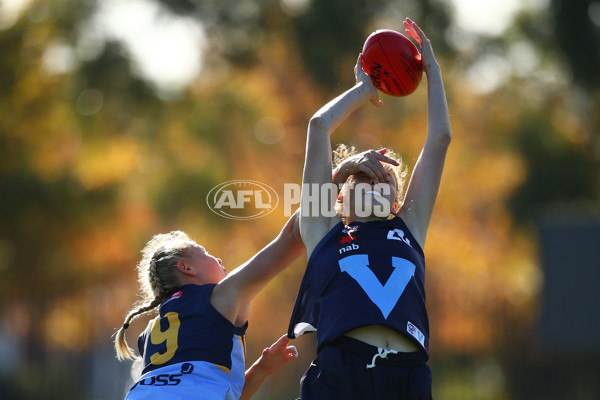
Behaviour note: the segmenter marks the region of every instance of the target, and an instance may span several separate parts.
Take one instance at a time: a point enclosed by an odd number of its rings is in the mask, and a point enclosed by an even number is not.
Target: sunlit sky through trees
[[[156,2],[148,0],[105,0],[100,3],[97,12],[89,23],[78,49],[73,50],[81,57],[92,57],[95,49],[100,49],[104,40],[113,39],[124,43],[140,75],[154,84],[163,95],[175,94],[182,89],[202,71],[203,49],[205,42],[205,36],[201,22],[197,19],[173,15]],[[548,0],[488,0],[484,2],[473,0],[449,0],[454,10],[454,24],[458,31],[454,43],[457,47],[469,45],[468,35],[475,34],[495,36],[500,34],[506,29],[517,12],[525,8],[535,8],[543,6]],[[468,75],[481,92],[491,90],[501,83],[508,73],[506,63],[494,58],[489,58],[477,64]],[[52,72],[66,72],[73,63],[74,52],[58,42],[48,56],[47,68]],[[31,0],[2,0],[0,4],[0,27],[6,27],[14,22]],[[302,10],[308,0],[281,0],[282,8],[290,13]],[[525,64],[534,57],[530,49],[519,47],[520,55],[524,55]],[[400,30],[400,26],[387,28]]]

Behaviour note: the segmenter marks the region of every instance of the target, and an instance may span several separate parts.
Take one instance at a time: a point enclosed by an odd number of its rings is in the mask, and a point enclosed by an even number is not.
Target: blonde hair
[[[404,193],[406,178],[408,174],[408,168],[400,156],[393,151],[394,150],[387,149],[385,156],[397,161],[399,165],[397,167],[390,164],[383,164],[393,172],[396,179],[396,193],[395,200],[399,205],[403,203],[404,199]],[[339,144],[333,152],[333,167],[336,167],[348,158],[359,153],[354,146],[347,146],[344,144]]]
[[[134,359],[135,355],[126,342],[125,331],[131,322],[141,315],[153,310],[163,302],[173,289],[176,289],[179,285],[176,272],[178,261],[183,261],[189,258],[188,248],[198,245],[183,231],[173,231],[166,234],[155,235],[145,246],[141,252],[143,256],[137,265],[138,277],[142,299],[136,302],[125,318],[123,325],[116,333],[115,342],[116,355],[119,360]]]

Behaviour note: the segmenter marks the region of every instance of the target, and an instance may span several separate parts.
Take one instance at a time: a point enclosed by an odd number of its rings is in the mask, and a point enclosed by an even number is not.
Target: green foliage
[[[514,193],[509,203],[517,220],[536,220],[541,210],[539,206],[574,202],[588,202],[597,201],[599,195],[596,183],[600,182],[600,161],[587,144],[570,141],[559,133],[544,114],[534,113],[524,113],[519,124],[514,136],[516,144],[526,163],[526,177],[522,184]]]

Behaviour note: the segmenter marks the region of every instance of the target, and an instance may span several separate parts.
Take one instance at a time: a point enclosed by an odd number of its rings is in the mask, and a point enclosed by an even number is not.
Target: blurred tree
[[[269,184],[282,194],[284,182],[300,182],[307,119],[329,96],[352,84],[352,68],[366,34],[377,28],[401,29],[401,19],[411,15],[431,37],[444,71],[455,136],[428,242],[428,297],[435,334],[431,344],[438,354],[485,354],[513,343],[531,322],[540,281],[532,238],[515,223],[532,217],[541,202],[600,198],[597,142],[598,114],[572,88],[560,66],[571,46],[557,52],[555,33],[560,29],[597,29],[590,2],[583,28],[570,16],[559,28],[545,12],[526,13],[501,38],[476,38],[473,53],[458,53],[448,5],[439,1],[294,1],[288,0],[228,1],[157,0],[170,12],[194,16],[203,23],[210,38],[203,72],[180,97],[164,101],[139,76],[122,44],[106,39],[93,54],[80,55],[81,40],[99,3],[95,1],[35,1],[16,24],[0,31],[0,238],[0,310],[9,334],[26,342],[30,379],[41,382],[28,398],[68,397],[45,374],[69,369],[49,356],[61,350],[80,355],[96,341],[107,342],[136,293],[134,270],[140,248],[156,232],[182,228],[233,268],[266,243],[284,221],[280,211],[259,220],[240,223],[219,218],[206,209],[205,196],[215,184],[233,179],[255,179]],[[360,149],[385,145],[399,151],[411,166],[418,156],[426,129],[426,84],[407,99],[385,98],[384,109],[362,108],[336,132],[335,142],[354,142]],[[259,296],[252,318],[249,357],[253,358],[284,329],[302,272],[301,262]],[[503,84],[488,93],[475,94],[464,76],[469,66],[491,54],[508,61],[517,44],[532,51],[535,67],[510,69]],[[588,93],[584,99],[599,98],[594,78],[580,57],[594,57],[597,45],[586,54],[572,54],[574,80]],[[295,389],[305,364],[285,370],[278,380]],[[593,47],[594,33],[578,41]],[[570,11],[582,17],[583,7]],[[7,379],[11,385],[21,385],[17,379]],[[562,0],[550,3],[558,10]],[[511,198],[512,216],[506,208]]]
[[[567,127],[547,117],[549,110],[555,109],[558,116],[562,111],[563,105],[547,106],[542,110],[524,110],[515,132],[515,144],[524,157],[526,165],[526,178],[521,186],[514,193],[509,203],[514,212],[516,219],[520,221],[536,220],[540,218],[545,206],[555,204],[584,203],[600,202],[598,186],[600,182],[600,158],[594,153],[587,140],[582,142],[576,138],[578,127],[574,124]]]
[[[81,351],[95,341],[95,323],[90,319],[91,309],[83,309],[77,300],[88,287],[106,284],[114,279],[115,270],[132,265],[136,256],[129,238],[140,226],[129,222],[132,218],[122,198],[122,184],[135,164],[137,144],[126,137],[137,116],[150,115],[157,98],[147,85],[134,76],[118,45],[108,43],[94,60],[86,62],[77,59],[75,50],[80,24],[93,12],[92,2],[34,2],[15,24],[0,32],[0,138],[0,235],[1,249],[0,288],[1,325],[13,337],[20,360],[10,360],[17,378],[11,378],[3,388],[15,392],[15,398],[77,398],[86,391],[84,383],[64,385],[47,374],[49,370],[67,376],[72,365],[63,364],[64,358],[51,356],[53,350]]]
[[[584,91],[593,92],[600,88],[600,39],[600,3],[596,0],[581,0],[577,1],[561,0],[552,0],[550,3],[553,38],[558,45],[556,49],[562,53],[564,62],[568,65],[574,84]]]
[[[600,205],[600,118],[596,111],[600,106],[600,81],[597,73],[600,69],[600,4],[595,1],[573,1],[553,0],[546,12],[525,12],[520,15],[514,29],[506,38],[505,45],[508,49],[515,41],[525,38],[533,44],[538,56],[538,68],[524,80],[516,80],[512,90],[515,96],[528,97],[533,100],[514,115],[519,122],[510,137],[515,147],[522,155],[527,164],[526,180],[516,190],[509,204],[519,221],[536,220],[545,206],[557,203],[580,203]],[[534,99],[531,95],[535,92],[539,93]]]
[[[298,60],[318,84],[330,91],[337,90],[341,82],[347,83],[353,78],[351,68],[348,72],[347,65],[354,63],[363,43],[371,29],[394,29],[403,32],[402,22],[407,15],[419,22],[435,42],[438,53],[450,56],[446,35],[450,22],[450,9],[446,3],[435,0],[420,1],[410,0],[400,5],[390,0],[312,0],[209,1],[197,2],[186,0],[177,1],[157,0],[174,12],[185,15],[195,15],[206,27],[212,39],[212,47],[208,54],[215,52],[225,57],[237,67],[249,67],[258,63],[257,52],[268,43],[267,35],[283,35],[287,45],[299,50]]]

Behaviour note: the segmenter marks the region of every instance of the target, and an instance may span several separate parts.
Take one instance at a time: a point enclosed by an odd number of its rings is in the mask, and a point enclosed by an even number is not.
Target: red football
[[[370,76],[375,87],[390,95],[399,97],[408,95],[415,91],[419,84],[422,76],[422,64],[420,52],[410,39],[398,32],[391,30],[376,30],[365,41],[362,52],[363,56],[362,61],[363,70]]]

